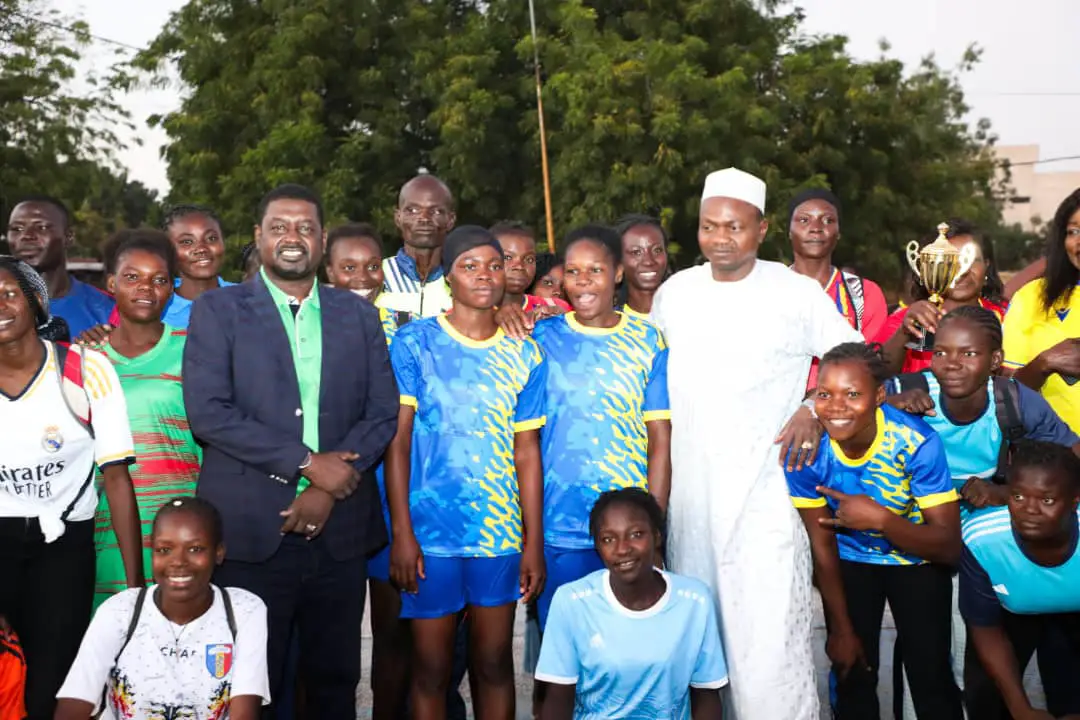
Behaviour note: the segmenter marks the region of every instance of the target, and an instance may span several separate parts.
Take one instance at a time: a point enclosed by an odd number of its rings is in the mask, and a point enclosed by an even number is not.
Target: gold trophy
[[[970,243],[958,251],[945,237],[950,227],[945,222],[937,226],[938,236],[935,241],[920,250],[918,241],[911,241],[906,248],[906,253],[909,264],[923,286],[929,293],[929,301],[940,309],[944,303],[944,294],[954,286],[956,280],[970,269],[976,259],[976,248]],[[926,332],[921,340],[909,342],[906,346],[917,351],[927,351],[933,347],[933,333]]]

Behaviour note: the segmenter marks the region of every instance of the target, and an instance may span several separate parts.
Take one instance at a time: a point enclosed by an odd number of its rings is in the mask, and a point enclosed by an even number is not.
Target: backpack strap
[[[221,593],[228,626],[232,635],[234,643],[237,636],[237,626],[233,607],[229,593],[225,587],[219,587]]]
[[[116,669],[121,655],[128,645],[138,625],[144,603],[149,589],[145,586],[140,588],[138,593],[123,643],[115,655],[110,674]],[[96,720],[102,716],[106,708],[108,688],[108,682],[103,690],[100,703],[100,707],[92,717]]]
[[[1011,453],[1011,445],[1026,436],[1020,406],[1020,391],[1016,379],[1009,377],[996,376],[992,378],[995,413],[1002,436],[997,465],[993,479],[995,483],[1002,484],[1005,480],[1005,476]]]
[[[76,346],[66,343],[53,343],[58,379],[67,408],[72,415],[93,439],[95,435],[92,425],[92,412],[90,399],[85,386],[85,352]]]
[[[865,306],[865,298],[862,277],[841,271],[841,279],[852,301],[856,317],[856,330],[862,333],[863,325],[863,318]]]
[[[930,389],[926,375],[922,372],[915,372],[911,373],[904,373],[896,376],[893,380],[895,389],[897,394],[911,390],[920,390],[929,393]]]

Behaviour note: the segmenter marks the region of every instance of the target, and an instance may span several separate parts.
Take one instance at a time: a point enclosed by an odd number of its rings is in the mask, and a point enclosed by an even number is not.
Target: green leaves
[[[93,76],[76,76],[76,64],[90,39],[87,24],[65,18],[39,0],[0,0],[0,194],[0,212],[8,211],[22,194],[52,194],[67,202],[80,226],[74,254],[95,254],[99,243],[116,228],[155,220],[159,211],[156,194],[137,183],[130,183],[116,165],[115,154],[133,126],[115,97],[116,86]]]
[[[557,233],[587,221],[610,221],[627,212],[651,212],[665,217],[687,262],[696,254],[696,215],[701,181],[709,171],[734,164],[767,179],[772,227],[765,254],[787,259],[786,202],[801,187],[829,184],[844,202],[841,260],[888,284],[899,277],[900,247],[954,214],[993,224],[998,215],[986,126],[968,129],[958,78],[929,61],[906,71],[896,60],[856,61],[847,54],[844,38],[800,36],[798,11],[786,13],[774,2],[766,15],[744,0],[542,0],[536,8]],[[544,226],[533,58],[526,3],[519,0],[298,0],[251,3],[244,0],[193,0],[176,14],[135,66],[153,74],[173,67],[187,88],[180,109],[161,120],[171,140],[166,152],[173,198],[214,204],[232,228],[247,232],[258,197],[278,181],[311,183],[322,193],[331,220],[371,219],[390,236],[397,188],[423,166],[440,175],[458,195],[460,221],[486,223],[510,217]],[[972,48],[958,72],[971,68],[978,55]]]

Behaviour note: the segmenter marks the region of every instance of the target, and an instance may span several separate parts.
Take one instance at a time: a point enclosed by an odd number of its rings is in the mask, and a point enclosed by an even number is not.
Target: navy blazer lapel
[[[258,348],[260,352],[272,357],[281,370],[281,377],[288,383],[282,387],[293,393],[293,397],[299,402],[299,385],[288,337],[278,309],[260,273],[250,280],[250,293],[246,303],[252,324],[259,336]]]
[[[322,325],[322,346],[321,350],[322,364],[322,381],[320,385],[320,414],[328,407],[329,394],[333,392],[335,384],[332,380],[336,373],[346,366],[345,359],[349,357],[349,332],[351,324],[341,302],[341,295],[320,282],[318,286]]]

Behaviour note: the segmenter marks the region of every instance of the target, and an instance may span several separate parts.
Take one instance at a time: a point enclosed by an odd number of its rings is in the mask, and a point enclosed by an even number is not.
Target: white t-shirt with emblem
[[[108,599],[98,610],[82,642],[79,653],[57,697],[84,700],[99,706],[103,690],[108,685],[103,720],[151,720],[155,718],[174,718],[186,720],[227,720],[229,698],[250,695],[259,696],[265,706],[270,700],[267,660],[267,620],[265,604],[253,593],[237,588],[227,588],[234,612],[237,632],[234,640],[227,621],[220,589],[213,585],[214,599],[209,611],[184,626],[175,625],[163,616],[153,599],[154,587],[148,591],[137,626],[114,669],[114,659],[123,645],[139,591],[131,588]]]
[[[71,504],[76,502],[67,519],[73,521],[93,520],[98,500],[92,477],[95,464],[102,467],[119,462],[128,463],[134,459],[133,440],[128,420],[126,404],[117,374],[109,360],[102,353],[84,349],[84,385],[90,404],[94,439],[72,414],[65,400],[57,372],[55,350],[52,343],[45,343],[46,355],[41,368],[23,392],[15,397],[0,393],[0,496],[0,517],[40,517],[43,521],[48,517],[59,518]]]

